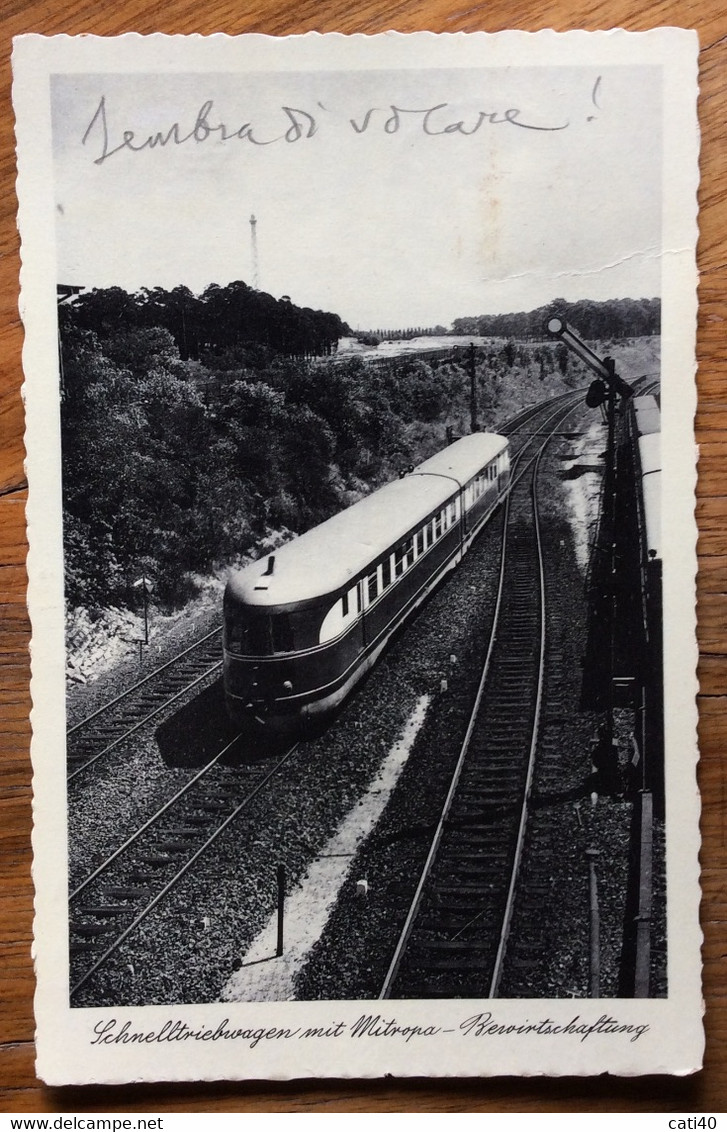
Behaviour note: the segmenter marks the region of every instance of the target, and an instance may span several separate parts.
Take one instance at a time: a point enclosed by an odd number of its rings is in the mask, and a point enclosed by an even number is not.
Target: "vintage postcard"
[[[694,447],[698,147],[696,34],[672,28],[644,32],[164,37],[20,37],[13,48],[29,497],[38,1072],[47,1083],[436,1075],[693,1073],[702,1062],[696,718]]]

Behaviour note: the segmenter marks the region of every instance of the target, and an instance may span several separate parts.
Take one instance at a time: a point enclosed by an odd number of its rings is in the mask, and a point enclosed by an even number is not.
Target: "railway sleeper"
[[[108,926],[106,925],[82,922],[70,922],[70,931],[75,934],[83,937],[90,938],[101,936],[108,934]]]
[[[542,915],[543,909],[543,896],[538,897],[527,894],[521,893],[519,900],[519,909],[521,918],[524,915],[528,917],[533,914]]]
[[[509,790],[517,786],[521,768],[522,758],[517,758],[515,754],[508,756],[497,754],[485,763],[467,768],[465,787],[472,790],[492,789],[502,784],[503,772],[508,773],[508,767],[512,766],[510,773],[510,780],[506,785]]]
[[[162,841],[157,844],[158,851],[163,854],[180,854],[189,852],[190,848],[190,840],[170,840],[168,841]]]
[[[484,898],[490,898],[497,895],[492,884],[478,884],[470,883],[452,884],[445,881],[435,881],[432,886],[432,895],[450,898],[458,898],[463,902],[467,900],[471,901],[474,897]],[[480,904],[470,905],[475,913],[480,910]]]
[[[479,812],[474,818],[459,820],[455,817],[448,819],[445,827],[455,833],[459,832],[472,838],[481,838],[483,844],[492,844],[496,846],[501,844],[502,834],[491,821],[481,821],[482,816]]]
[[[435,950],[448,951],[453,953],[462,952],[470,952],[477,953],[491,950],[492,943],[457,940],[431,939],[423,939],[413,936],[410,945],[415,950]]]
[[[500,750],[491,751],[476,762],[465,768],[465,778],[468,783],[472,780],[476,784],[489,780],[495,783],[502,779],[503,774],[511,774],[517,777],[517,772],[521,769],[524,759],[524,753],[521,749],[508,751]]]
[[[513,763],[517,767],[522,764],[524,757],[524,746],[517,746],[510,743],[509,747],[502,746],[496,747],[485,747],[481,752],[477,752],[477,757],[470,760],[464,769],[463,776],[464,780],[468,782],[472,779],[479,781],[488,777],[494,782],[498,781],[504,772],[508,773],[508,769]]]
[[[494,837],[494,846],[507,840],[506,831],[511,828],[514,816],[518,809],[514,806],[490,805],[483,801],[476,805],[472,801],[467,808],[458,805],[445,826],[445,832],[449,834],[447,843],[456,845],[458,829],[465,826],[471,828],[474,823],[480,825]]]
[[[542,951],[542,939],[530,940],[521,937],[515,939],[510,950],[513,955],[537,955],[538,959],[544,958],[544,951]],[[522,928],[530,927],[532,932],[532,925],[514,923],[513,927],[518,926]]]
[[[483,856],[491,857],[495,855],[502,856],[506,853],[503,844],[503,839],[493,831],[492,837],[474,839],[457,834],[456,844],[452,845],[450,852],[454,858],[458,855],[470,857],[477,860]]]
[[[87,915],[99,918],[113,918],[120,915],[124,915],[128,914],[128,906],[118,905],[104,904],[106,905],[91,905],[85,906],[80,909],[82,915]]]
[[[464,791],[460,797],[463,805],[486,805],[491,806],[495,805],[508,809],[518,804],[521,798],[514,785],[510,790],[497,790],[484,784],[480,787],[474,787]]]
[[[510,760],[500,757],[496,765],[486,762],[466,768],[465,773],[461,782],[459,796],[464,797],[485,794],[497,797],[508,798],[517,787],[521,776],[518,772],[523,759],[516,759],[514,754]],[[512,769],[507,770],[512,761]]]
[[[486,862],[488,866],[499,865],[511,856],[505,848],[493,847],[482,851],[474,852],[452,848],[446,852],[447,861],[453,865],[465,868],[469,865],[481,866]]]
[[[439,880],[446,879],[442,874],[446,873],[453,882],[459,879],[466,880],[473,877],[487,883],[492,877],[492,883],[498,883],[502,872],[499,861],[479,855],[469,864],[462,861],[460,857],[453,853],[446,853],[437,866]],[[505,857],[510,856],[506,852]]]
[[[422,977],[422,981],[410,984],[407,998],[416,999],[443,1000],[455,997],[449,987],[442,987],[440,983],[435,983]],[[482,997],[480,994],[475,997]]]
[[[525,958],[515,955],[508,957],[508,965],[510,969],[520,973],[535,971],[540,966],[541,958]]]
[[[439,906],[435,909],[424,910],[418,921],[419,928],[424,931],[462,932],[471,925],[473,929],[482,930],[483,925],[488,925],[487,909],[478,910],[477,918],[473,918],[471,911],[455,907]]]
[[[152,894],[151,889],[138,887],[126,886],[114,886],[107,889],[105,893],[106,897],[114,899],[139,900],[151,898]]]
[[[156,878],[152,874],[138,870],[132,870],[129,874],[128,879],[130,883],[141,887],[145,887],[154,882]],[[128,907],[123,910],[128,912]]]
[[[483,727],[483,733],[477,735],[474,741],[477,746],[484,745],[490,746],[497,745],[509,749],[523,743],[528,733],[526,722],[513,722],[512,717],[492,715],[488,720],[488,725],[486,731]]]
[[[432,957],[418,965],[425,971],[443,971],[462,974],[466,976],[471,973],[480,972],[489,972],[492,965],[492,959],[489,955],[481,957],[471,951],[460,957],[450,956]]]

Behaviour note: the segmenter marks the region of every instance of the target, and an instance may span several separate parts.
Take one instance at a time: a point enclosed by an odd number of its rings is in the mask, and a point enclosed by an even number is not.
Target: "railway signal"
[[[565,320],[558,316],[553,316],[545,321],[545,329],[550,336],[557,338],[595,373],[597,380],[591,384],[588,395],[592,400],[588,402],[593,408],[602,403],[609,393],[613,396],[619,395],[624,399],[630,398],[634,392],[633,388],[616,374],[614,361],[611,357],[600,358]]]
[[[604,741],[610,745],[614,731],[614,711],[619,693],[616,663],[618,622],[621,612],[619,592],[623,585],[624,568],[623,553],[623,501],[620,496],[622,478],[617,440],[617,404],[623,405],[634,395],[634,389],[617,374],[614,360],[609,357],[600,358],[561,316],[552,316],[545,321],[544,329],[550,336],[559,340],[596,375],[586,394],[586,404],[591,408],[605,407],[607,437],[602,510],[599,525],[599,542],[604,553],[599,575],[601,582],[598,593],[594,592],[592,600],[596,603],[596,616],[605,649],[593,649],[601,654],[598,664],[605,677],[603,683],[606,689],[605,708]]]

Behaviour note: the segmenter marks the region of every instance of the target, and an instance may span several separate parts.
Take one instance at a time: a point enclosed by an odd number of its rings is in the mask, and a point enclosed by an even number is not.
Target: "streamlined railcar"
[[[660,567],[662,554],[661,539],[661,461],[660,410],[654,395],[641,395],[633,398],[632,441],[634,448],[634,464],[637,495],[637,503],[644,575],[648,574],[647,565],[657,563]]]
[[[274,730],[295,731],[308,721],[322,719],[334,711],[381,654],[391,636],[448,571],[455,568],[500,501],[510,482],[508,439],[495,434],[475,433],[459,440],[401,477],[230,577],[224,595],[223,677],[227,710],[234,722],[243,725],[252,721]]]
[[[656,807],[663,810],[664,798],[663,673],[662,535],[662,498],[660,407],[652,395],[633,397],[631,431],[638,528],[642,635],[637,680],[640,689],[638,741],[643,758],[643,785],[654,793]]]

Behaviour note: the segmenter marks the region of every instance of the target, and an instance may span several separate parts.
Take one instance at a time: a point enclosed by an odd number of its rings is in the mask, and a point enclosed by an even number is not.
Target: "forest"
[[[533,311],[505,314],[479,316],[454,319],[453,333],[512,338],[524,341],[541,339],[546,320],[555,315],[562,317],[586,340],[652,336],[660,334],[660,299],[623,299],[598,302],[585,299],[572,303],[560,298]]]
[[[155,602],[164,609],[178,608],[193,595],[200,577],[256,553],[263,539],[300,533],[445,445],[449,436],[469,431],[469,374],[466,357],[456,351],[429,362],[415,356],[380,362],[317,356],[313,344],[333,343],[345,325],[336,315],[290,308],[266,326],[259,312],[270,299],[238,283],[225,288],[207,288],[202,306],[189,303],[187,290],[131,296],[117,288],[89,293],[59,307],[65,575],[69,609],[138,608],[140,575],[153,585]],[[535,345],[494,337],[475,352],[480,428],[491,428],[521,405],[586,381],[586,371],[560,344],[543,341]],[[300,354],[287,352],[294,338],[292,327],[298,326]]]
[[[278,300],[264,292],[255,290],[240,280],[223,286],[212,284],[198,297],[186,286],[178,286],[170,291],[157,287],[131,294],[118,287],[83,292],[70,304],[61,305],[61,333],[65,324],[93,331],[102,336],[121,328],[163,328],[170,333],[182,359],[200,360],[210,353],[217,355],[226,349],[254,343],[275,353],[302,357],[334,354],[338,339],[352,331],[336,314],[295,306],[286,295]]]

